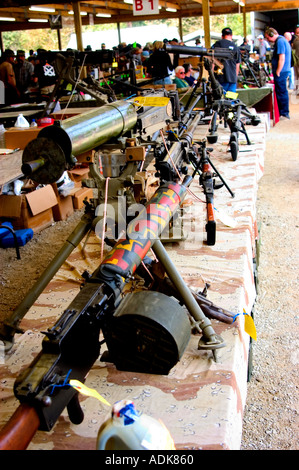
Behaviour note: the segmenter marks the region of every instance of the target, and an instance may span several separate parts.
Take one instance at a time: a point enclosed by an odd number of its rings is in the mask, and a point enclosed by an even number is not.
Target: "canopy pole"
[[[204,26],[204,28],[205,48],[210,48],[211,46],[210,27],[210,13],[209,0],[202,0],[202,10]]]
[[[82,28],[81,16],[80,14],[81,10],[80,6],[80,2],[73,2],[72,4],[73,6],[74,16],[75,30],[77,42],[77,49],[82,52],[83,50]]]

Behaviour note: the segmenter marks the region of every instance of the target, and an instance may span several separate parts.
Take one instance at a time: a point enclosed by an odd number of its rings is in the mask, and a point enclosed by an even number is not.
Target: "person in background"
[[[188,90],[189,86],[188,82],[185,79],[185,68],[182,66],[177,66],[175,69],[175,78],[173,79],[173,83],[176,85],[178,92],[183,92]]]
[[[21,100],[26,102],[26,93],[33,84],[34,78],[34,66],[32,63],[25,59],[25,51],[21,50],[17,51],[16,61],[14,64],[14,69],[16,80],[16,84],[19,91],[21,95]]]
[[[260,34],[257,38],[259,42],[257,49],[258,51],[259,57],[259,61],[260,63],[264,63],[266,60],[266,54],[268,49],[270,49],[270,46],[267,41],[265,41],[263,34]]]
[[[3,60],[0,66],[0,80],[4,83],[5,93],[5,104],[8,105],[15,104],[20,102],[20,93],[18,89],[16,84],[16,80],[13,65],[15,60],[15,56],[14,51],[8,49],[3,52]]]
[[[240,50],[243,51],[244,51],[249,54],[251,51],[251,45],[250,47],[249,40],[245,37],[244,36],[243,42],[240,46]]]
[[[268,27],[265,32],[265,37],[268,42],[274,43],[274,47],[272,59],[272,71],[274,79],[276,97],[280,115],[280,119],[290,119],[289,112],[289,97],[287,87],[287,80],[291,65],[291,47],[287,40],[277,32],[274,28]]]
[[[54,90],[57,79],[58,78],[54,67],[51,63],[48,62],[47,57],[47,51],[43,49],[37,49],[38,56],[38,60],[35,66],[34,72],[37,79],[38,84],[41,97],[48,98]]]
[[[169,55],[163,48],[164,44],[162,41],[154,41],[153,46],[153,52],[150,56],[147,62],[147,73],[154,79],[153,84],[158,85],[172,84],[172,81],[170,75],[174,68]]]
[[[173,55],[172,64],[173,62],[173,67],[176,68],[179,64],[179,54],[175,53]],[[179,40],[177,38],[173,38],[173,39],[169,41],[169,44],[173,46],[178,46],[179,44]]]
[[[294,68],[293,70],[294,63],[292,55],[291,56],[291,68],[288,77],[288,88],[291,90],[295,89],[294,88]],[[289,43],[291,47],[292,34],[289,32],[285,32],[284,35],[285,38]]]
[[[149,50],[143,50],[141,54],[141,61],[143,66],[146,67],[147,65],[147,61],[149,60],[150,54]]]
[[[294,68],[293,66],[294,72],[294,88],[297,95],[299,95],[299,26],[297,26],[295,30],[294,34],[292,38],[292,52],[294,63]]]
[[[141,45],[135,42],[132,46],[131,54],[130,55],[134,62],[135,66],[140,65],[142,65],[141,55],[142,51],[143,50]]]
[[[192,64],[188,63],[187,64],[183,64],[183,65],[185,72],[185,81],[189,84],[187,85],[192,86],[197,83],[196,79],[193,77],[192,72],[193,71]]]
[[[198,47],[202,47],[201,41],[200,38],[197,38],[195,41],[195,46]]]
[[[218,75],[217,79],[223,88],[225,92],[229,91],[236,92],[237,86],[237,80],[241,58],[240,50],[233,41],[232,37],[233,33],[231,28],[227,27],[222,30],[222,39],[217,41],[212,47],[212,49],[221,48],[228,49],[233,52],[233,58],[224,61],[223,74]]]

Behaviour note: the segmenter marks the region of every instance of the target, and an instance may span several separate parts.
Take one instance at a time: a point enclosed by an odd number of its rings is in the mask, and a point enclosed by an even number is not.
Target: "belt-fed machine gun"
[[[251,145],[244,123],[256,126],[260,123],[260,119],[258,116],[251,113],[243,102],[238,99],[233,99],[225,98],[223,94],[223,89],[215,77],[212,65],[210,61],[206,59],[204,65],[209,74],[211,84],[213,100],[210,106],[210,112],[212,115],[209,130],[207,137],[208,142],[212,144],[217,142],[218,137],[217,132],[217,119],[223,120],[225,127],[229,127],[230,133],[229,145],[231,154],[234,161],[237,159],[239,147],[238,138],[240,132],[244,134],[246,139],[247,145]]]
[[[202,335],[198,344],[199,349],[216,351],[225,346],[222,338],[215,333],[210,321],[203,312],[194,296],[186,285],[167,254],[159,238],[164,228],[182,202],[192,178],[188,175],[181,184],[169,183],[160,187],[149,202],[129,226],[127,237],[117,243],[90,277],[86,277],[85,281],[80,291],[53,327],[45,331],[41,350],[29,367],[20,374],[14,385],[14,394],[21,403],[15,414],[0,433],[0,449],[26,449],[37,429],[48,431],[52,429],[64,408],[67,407],[70,419],[74,424],[80,424],[84,417],[79,404],[77,392],[69,383],[70,378],[84,382],[89,371],[100,355],[101,342],[99,338],[101,330],[108,348],[108,356],[103,359],[114,362],[117,368],[121,370],[159,374],[167,374],[180,358],[189,341],[192,328],[196,328]],[[157,291],[143,291],[122,295],[124,287],[131,277],[136,274],[150,247],[167,273],[172,288],[168,291],[170,296],[175,295],[179,300]],[[182,301],[187,309],[190,319],[181,305]]]

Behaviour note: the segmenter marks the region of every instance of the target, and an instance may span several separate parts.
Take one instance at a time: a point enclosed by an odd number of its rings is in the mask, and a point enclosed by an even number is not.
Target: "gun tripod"
[[[208,150],[206,147],[206,141],[204,140],[201,142],[195,142],[200,145],[200,151],[201,155],[200,159],[196,161],[191,161],[194,167],[194,171],[192,175],[193,179],[197,172],[199,175],[199,183],[203,188],[206,198],[207,220],[206,226],[207,238],[207,243],[210,247],[216,243],[216,224],[214,210],[214,189],[219,189],[224,185],[233,198],[235,195],[208,156]],[[222,184],[218,185],[215,184],[215,175],[220,179]],[[213,169],[214,173],[210,170]],[[211,152],[213,149],[209,149]]]

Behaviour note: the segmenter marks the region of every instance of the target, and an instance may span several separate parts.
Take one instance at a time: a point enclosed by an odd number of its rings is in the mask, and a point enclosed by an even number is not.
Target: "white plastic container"
[[[97,440],[97,450],[175,450],[173,440],[167,429],[162,422],[155,419],[147,415],[138,413],[135,408],[133,402],[126,400],[122,400],[113,405],[112,415],[99,429]]]
[[[19,115],[14,126],[14,127],[23,128],[28,128],[30,127],[29,123],[23,115],[24,114],[19,114]]]

